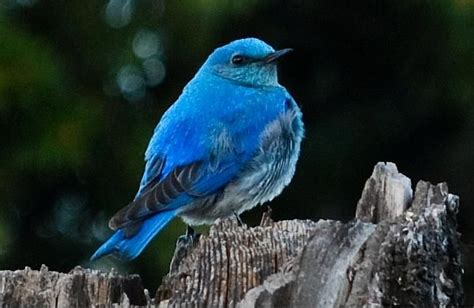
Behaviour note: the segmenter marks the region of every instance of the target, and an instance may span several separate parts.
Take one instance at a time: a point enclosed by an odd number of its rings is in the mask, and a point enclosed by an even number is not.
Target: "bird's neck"
[[[280,87],[278,80],[277,70],[276,66],[271,66],[258,71],[236,71],[222,70],[217,67],[212,68],[206,67],[202,67],[198,72],[194,78],[207,81],[226,82],[239,86],[250,88],[259,88]]]

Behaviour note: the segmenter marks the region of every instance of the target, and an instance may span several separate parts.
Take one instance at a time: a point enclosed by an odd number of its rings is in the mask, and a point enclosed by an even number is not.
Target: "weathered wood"
[[[354,250],[348,245],[355,245],[350,232],[346,231],[351,224],[347,225],[329,237],[334,240],[328,245],[317,245],[313,239],[304,251],[291,300],[294,306],[335,307],[342,305],[354,306],[387,305],[403,305],[436,307],[442,305],[458,305],[462,303],[463,295],[461,280],[462,271],[459,250],[459,240],[455,228],[455,217],[458,206],[458,198],[447,193],[447,187],[444,183],[434,186],[425,182],[419,182],[415,194],[415,198],[410,209],[393,220],[386,220],[379,223],[358,249]],[[349,250],[353,255],[341,255],[340,250]],[[330,282],[316,279],[322,276],[330,278]]]
[[[0,271],[0,307],[82,307],[97,306],[108,307],[115,303],[123,307],[127,307],[131,305],[146,305],[148,300],[139,275],[131,275],[126,277],[119,275],[113,271],[108,273],[77,267],[68,273],[60,273],[48,270],[47,266],[42,266],[38,272],[27,267],[23,270],[9,271]]]
[[[202,235],[198,243],[193,249],[165,278],[157,293],[156,300],[170,305],[194,303],[198,306],[208,306],[212,307],[225,306],[235,306],[249,290],[262,284],[268,276],[281,271],[288,267],[301,252],[314,230],[324,222],[315,223],[311,221],[290,221],[272,222],[266,216],[259,227],[251,228],[239,226],[235,219],[222,220],[212,227],[208,235]],[[173,265],[178,261],[174,260]]]
[[[448,193],[446,184],[432,185],[422,181],[418,183],[413,199],[410,179],[399,173],[395,165],[379,163],[375,166],[373,174],[367,181],[356,211],[356,220],[346,223],[321,220],[317,222],[294,220],[290,221],[272,222],[266,215],[260,226],[254,228],[238,227],[235,221],[228,220],[216,223],[211,229],[210,234],[202,236],[197,246],[191,248],[181,260],[173,260],[174,266],[164,280],[157,293],[156,299],[164,306],[180,306],[190,304],[201,306],[275,307],[280,306],[311,307],[325,307],[387,305],[403,304],[421,306],[457,305],[462,303],[463,294],[461,280],[462,269],[456,221],[458,198]]]
[[[372,175],[367,181],[357,206],[356,219],[347,223],[328,220],[313,222],[308,220],[272,221],[269,213],[264,214],[261,224],[256,227],[239,226],[235,219],[221,220],[212,226],[208,235],[202,235],[197,242],[186,238],[179,239],[169,273],[164,279],[153,300],[149,298],[137,276],[122,277],[114,273],[108,274],[77,268],[68,274],[55,273],[43,268],[39,271],[0,271],[0,306],[37,305],[49,307],[81,307],[86,305],[109,306],[114,303],[124,306],[132,304],[165,307],[324,307],[402,305],[423,306],[460,305],[464,296],[461,281],[462,268],[456,217],[459,205],[458,197],[448,193],[447,184],[432,185],[420,180],[413,196],[410,179],[398,172],[395,165],[378,163]]]
[[[384,220],[391,220],[402,214],[408,207],[412,199],[413,192],[411,186],[411,180],[403,174],[399,173],[394,163],[378,163],[375,167],[372,175],[366,182],[362,195],[358,203],[356,213],[356,218],[365,222],[377,223]]]

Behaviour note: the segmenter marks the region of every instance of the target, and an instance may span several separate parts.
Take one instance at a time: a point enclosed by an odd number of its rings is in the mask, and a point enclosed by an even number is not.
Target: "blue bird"
[[[131,203],[117,212],[110,220],[109,227],[116,232],[96,251],[91,261],[110,253],[128,261],[138,256],[155,235],[177,216],[189,225],[211,224],[217,219],[239,214],[276,197],[290,182],[294,174],[304,132],[301,112],[295,101],[285,88],[278,83],[276,61],[292,49],[275,50],[263,41],[253,38],[247,38],[234,41],[214,51],[186,86],[178,99],[165,113],[156,127],[145,154],[146,166],[138,192]]]

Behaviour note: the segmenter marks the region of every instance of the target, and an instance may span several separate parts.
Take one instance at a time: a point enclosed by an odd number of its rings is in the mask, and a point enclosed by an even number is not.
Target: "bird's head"
[[[272,47],[260,40],[255,38],[246,38],[244,39],[236,40],[226,45],[216,49],[209,57],[203,66],[203,70],[219,76],[247,86],[259,87],[260,86],[274,86],[278,85],[277,72],[277,67],[276,63],[279,58],[293,49],[284,49],[275,51]]]

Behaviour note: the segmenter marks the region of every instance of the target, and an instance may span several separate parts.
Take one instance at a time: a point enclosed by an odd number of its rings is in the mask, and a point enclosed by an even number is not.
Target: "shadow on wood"
[[[76,306],[118,303],[122,306],[137,305],[220,307],[274,307],[278,306],[321,307],[388,305],[438,306],[462,304],[463,292],[461,281],[462,269],[456,218],[459,205],[458,197],[448,193],[447,184],[432,185],[420,180],[413,196],[410,179],[399,173],[393,163],[378,163],[372,175],[367,181],[357,208],[355,219],[347,223],[325,220],[318,221],[300,220],[273,222],[267,212],[263,217],[260,226],[252,228],[238,225],[234,218],[215,222],[208,235],[202,235],[198,242],[179,241],[168,274],[164,279],[153,300],[148,297],[137,276],[124,277],[77,268],[68,274],[27,270],[14,272],[6,271],[0,272],[0,305],[16,305],[43,304],[47,306]]]

